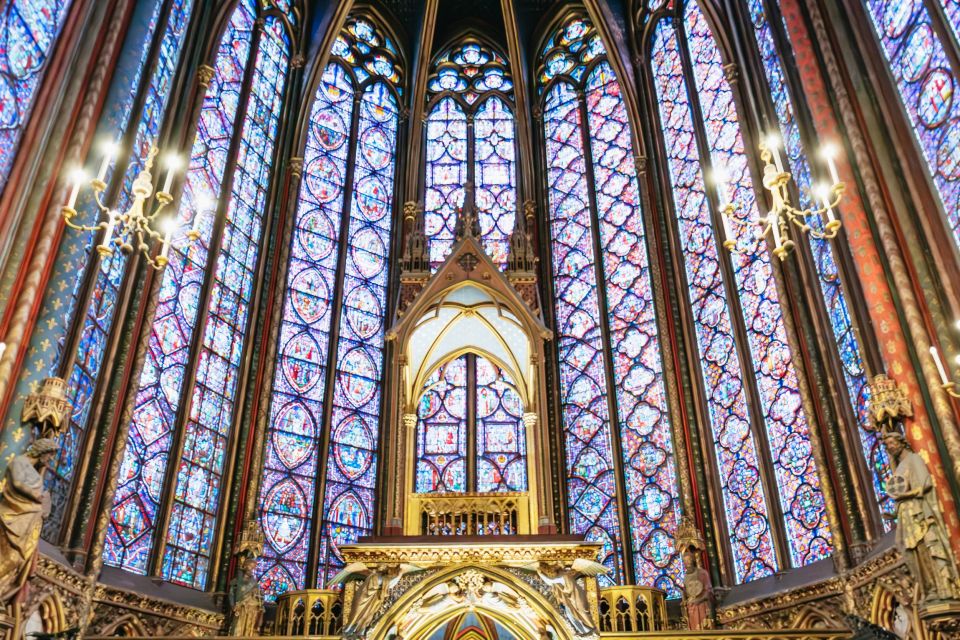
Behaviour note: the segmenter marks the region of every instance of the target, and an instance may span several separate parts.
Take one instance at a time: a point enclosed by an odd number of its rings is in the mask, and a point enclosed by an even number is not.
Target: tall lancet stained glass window
[[[940,199],[948,228],[953,236],[954,243],[960,246],[960,103],[957,99],[957,67],[946,49],[953,44],[943,40],[944,34],[953,31],[954,36],[960,35],[960,9],[954,0],[941,0],[948,24],[940,24],[939,12],[931,12],[931,6],[938,3],[915,0],[890,1],[886,0],[865,0],[865,4],[905,111]]]
[[[659,587],[678,596],[681,570],[673,539],[678,522],[679,497],[640,190],[634,159],[634,143],[621,88],[596,29],[583,17],[574,15],[562,22],[542,48],[538,78],[543,111],[555,325],[559,351],[560,389],[565,441],[570,524],[573,532],[603,543],[602,561],[611,568],[610,581],[626,582],[625,563],[631,563],[635,583]]]
[[[170,261],[162,275],[156,313],[151,330],[104,551],[106,563],[144,574],[159,557],[161,576],[172,582],[202,589],[207,583],[221,503],[220,487],[225,473],[242,355],[247,347],[249,313],[292,44],[291,26],[287,18],[274,10],[262,11],[254,0],[240,0],[228,16],[215,62],[213,76],[203,101],[179,210]],[[199,232],[199,240],[191,243],[186,236],[193,229]],[[244,93],[243,80],[248,79],[249,91]]]
[[[727,174],[737,214],[730,223],[742,244],[749,243],[748,219],[758,217],[756,198],[732,93],[714,35],[696,1],[679,5],[679,15],[661,18],[651,38],[651,62],[681,251],[686,271],[688,303],[692,316],[707,409],[712,428],[717,470],[736,580],[747,581],[772,574],[781,567],[775,550],[777,530],[783,532],[791,566],[804,566],[831,554],[831,534],[810,441],[810,426],[802,407],[798,381],[767,246],[739,247],[745,251],[735,255],[720,249],[717,226],[705,185],[704,169],[713,167]],[[761,478],[769,468],[776,495],[768,495]],[[778,500],[783,521],[773,523],[771,501]],[[727,260],[732,278],[727,278],[723,263]],[[682,23],[685,39],[677,30]]]
[[[98,139],[108,139],[119,130],[131,133],[132,147],[124,155],[126,164],[115,163],[109,167],[106,182],[121,182],[114,209],[125,210],[131,201],[133,181],[142,169],[151,146],[157,143],[193,7],[193,0],[180,0],[170,3],[167,12],[162,11],[166,3],[157,0],[152,5],[145,3],[138,8],[136,19],[144,22],[143,30],[130,29],[123,51],[135,53],[125,62],[129,67],[120,72],[111,91],[106,115],[98,128]],[[82,337],[77,345],[68,385],[73,408],[69,425],[63,436],[58,456],[45,479],[53,504],[51,515],[44,523],[44,536],[55,540],[65,513],[80,452],[86,439],[88,419],[98,376],[106,351],[121,283],[127,263],[125,254],[116,252],[101,259],[94,277],[92,297],[83,320]],[[89,220],[98,210],[90,199],[81,199],[79,207]],[[157,55],[149,61],[150,41],[155,38],[160,39]],[[134,102],[142,94],[141,109],[134,118]],[[89,236],[76,236],[67,242],[89,242]],[[60,251],[68,253],[75,245],[66,245]],[[79,289],[74,295],[74,306],[79,293]]]
[[[0,94],[0,194],[4,190],[20,145],[21,137],[28,123],[41,85],[71,5],[71,0],[9,0],[0,9],[0,80],[4,89]]]
[[[426,131],[425,194],[424,224],[433,270],[440,266],[453,244],[457,210],[464,202],[464,183],[474,183],[483,246],[496,264],[504,266],[507,259],[509,237],[513,229],[517,207],[516,178],[516,135],[513,110],[513,86],[506,60],[493,49],[470,37],[446,50],[436,59],[427,82],[428,98]]]
[[[269,600],[288,590],[322,586],[342,564],[337,547],[371,531],[373,526],[387,289],[401,87],[399,54],[392,40],[370,18],[352,17],[334,43],[331,58],[316,88],[305,135],[303,178],[289,251],[286,293],[280,331],[264,465],[259,490],[259,519],[266,536],[266,548],[256,573]]]
[[[864,458],[872,480],[873,492],[883,514],[893,514],[894,504],[884,489],[890,473],[888,457],[877,432],[871,428],[871,420],[868,409],[868,386],[863,354],[852,319],[835,254],[835,250],[830,241],[810,234],[808,238],[829,324],[832,331],[851,409],[857,420],[858,433]],[[815,206],[811,192],[816,178],[806,153],[785,71],[776,43],[777,24],[775,8],[768,19],[763,0],[749,0],[749,10],[755,36],[791,172],[799,188],[801,205],[809,209]],[[892,520],[882,519],[885,529],[892,526]]]

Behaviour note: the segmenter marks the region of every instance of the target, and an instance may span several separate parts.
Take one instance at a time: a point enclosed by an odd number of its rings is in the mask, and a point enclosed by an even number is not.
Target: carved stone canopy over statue
[[[26,452],[13,458],[6,470],[4,487],[0,497],[0,605],[6,606],[12,604],[23,589],[31,570],[37,550],[43,520],[50,512],[50,496],[44,489],[43,475],[47,466],[52,460],[58,449],[57,441],[49,438],[40,438],[31,444]]]
[[[897,544],[919,588],[921,601],[917,604],[924,606],[939,602],[956,602],[960,596],[960,586],[951,550],[949,538],[935,494],[932,476],[922,458],[910,448],[903,434],[893,427],[883,431],[883,443],[891,459],[892,475],[887,485],[887,493],[895,501],[897,522],[896,533]]]

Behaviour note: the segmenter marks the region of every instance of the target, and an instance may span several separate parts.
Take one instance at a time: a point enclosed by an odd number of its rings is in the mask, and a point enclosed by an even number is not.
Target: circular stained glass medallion
[[[917,101],[917,113],[923,124],[929,128],[935,128],[944,122],[951,110],[954,90],[954,80],[952,74],[945,68],[936,68],[928,73],[923,82]]]

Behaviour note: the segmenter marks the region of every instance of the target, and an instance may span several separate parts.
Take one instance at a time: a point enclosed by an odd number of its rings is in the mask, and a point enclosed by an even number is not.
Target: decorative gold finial
[[[903,384],[898,384],[884,374],[877,374],[869,384],[870,396],[868,405],[874,428],[878,431],[885,432],[895,427],[898,422],[913,415],[912,406],[909,400],[906,388]]]
[[[67,397],[65,381],[58,377],[49,377],[44,379],[38,392],[30,394],[25,400],[21,415],[22,423],[34,423],[39,426],[40,438],[54,438],[58,436],[66,425],[70,402]]]
[[[265,537],[257,519],[251,519],[246,522],[236,547],[236,551],[237,555],[246,555],[250,557],[259,558],[263,553],[265,541]]]

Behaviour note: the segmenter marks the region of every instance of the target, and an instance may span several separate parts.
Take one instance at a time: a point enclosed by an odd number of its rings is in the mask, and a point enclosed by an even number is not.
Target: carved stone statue
[[[23,589],[32,567],[37,549],[43,520],[50,512],[50,495],[44,490],[43,473],[58,449],[57,441],[51,438],[40,438],[32,443],[26,452],[13,458],[6,470],[4,487],[0,497],[0,605],[11,605]]]
[[[581,576],[596,576],[609,572],[608,568],[599,563],[587,560],[576,559],[569,568],[556,563],[533,563],[522,568],[536,571],[539,576],[551,589],[553,596],[562,607],[566,618],[577,636],[594,637],[598,634],[584,586],[579,581]]]
[[[238,572],[231,582],[228,595],[231,612],[229,635],[234,636],[251,636],[258,635],[261,627],[264,610],[264,601],[259,582],[256,578],[254,573],[257,563],[257,557],[250,555],[243,555],[240,559],[240,564]]]
[[[704,543],[700,532],[692,518],[683,516],[679,525],[676,537],[677,548],[680,550],[685,570],[683,585],[683,605],[689,629],[696,630],[713,629],[715,625],[715,606],[716,600],[709,572],[700,563],[701,553],[704,549]]]
[[[694,630],[713,629],[715,602],[711,579],[708,571],[699,565],[699,551],[694,547],[690,546],[683,550],[682,557],[685,570],[683,585],[683,604],[686,614],[689,629]]]
[[[345,638],[363,638],[375,621],[375,615],[391,590],[405,574],[424,570],[424,568],[413,565],[403,564],[395,566],[377,565],[370,567],[363,563],[352,563],[331,579],[331,584],[338,584],[353,579],[362,579],[361,584],[356,588],[344,626],[343,633]]]
[[[922,604],[940,601],[950,601],[958,599],[958,582],[956,569],[953,562],[949,539],[937,501],[931,476],[922,458],[910,449],[903,435],[896,430],[886,430],[883,439],[884,445],[891,458],[893,473],[887,487],[887,492],[896,503],[897,526],[896,531],[896,540],[910,570],[919,587]]]

